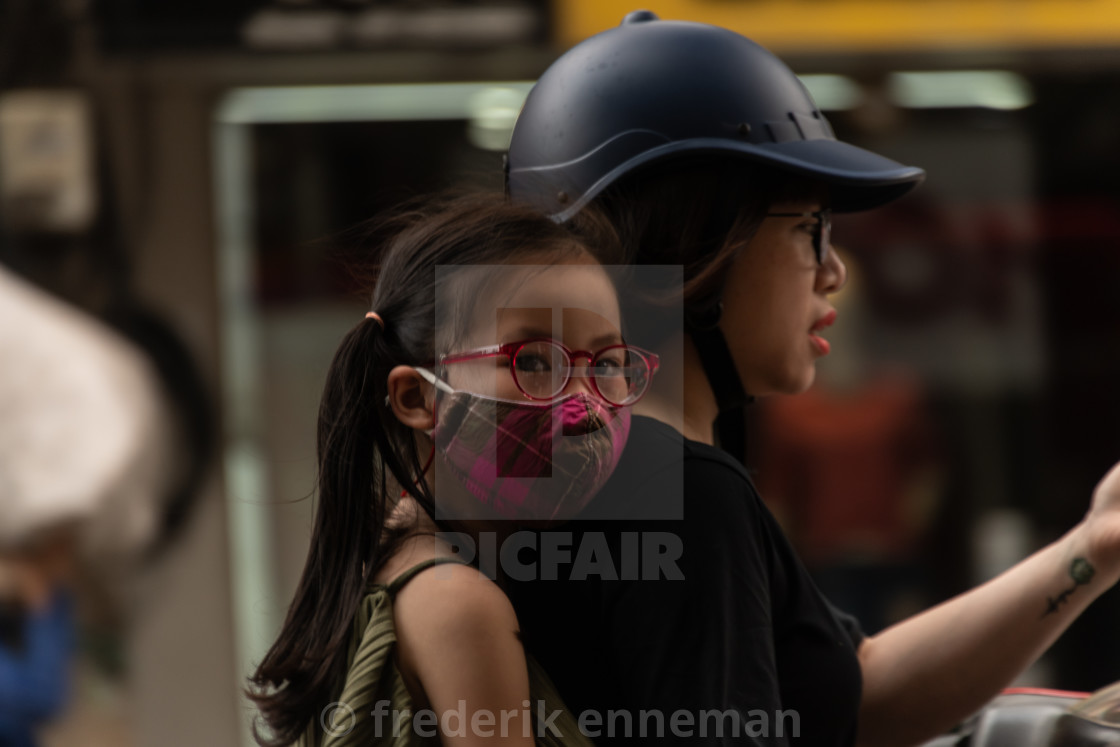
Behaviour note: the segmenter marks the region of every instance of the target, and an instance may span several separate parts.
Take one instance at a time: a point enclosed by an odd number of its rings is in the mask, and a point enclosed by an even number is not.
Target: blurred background
[[[0,733],[23,717],[46,745],[246,745],[250,712],[239,692],[279,625],[307,551],[314,479],[314,420],[321,383],[337,342],[367,308],[357,285],[323,240],[411,195],[462,183],[501,188],[502,151],[530,84],[564,48],[619,21],[635,4],[610,0],[0,0]],[[873,630],[993,575],[1072,526],[1086,510],[1093,486],[1120,452],[1120,0],[664,0],[649,7],[665,18],[705,21],[737,30],[777,52],[800,74],[841,138],[928,169],[928,181],[915,195],[872,214],[838,217],[832,234],[852,274],[816,387],[803,397],[762,402],[751,408],[747,462],[823,588]],[[1086,691],[1120,679],[1120,597],[1115,590],[1096,603],[1023,682]],[[31,662],[34,687],[12,690],[20,661]]]

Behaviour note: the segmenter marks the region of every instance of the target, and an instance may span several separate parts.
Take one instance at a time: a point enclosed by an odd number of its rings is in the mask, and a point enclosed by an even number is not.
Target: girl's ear
[[[389,405],[397,419],[406,426],[423,431],[431,430],[434,426],[432,386],[425,380],[414,367],[400,365],[393,368],[388,375],[387,385]]]

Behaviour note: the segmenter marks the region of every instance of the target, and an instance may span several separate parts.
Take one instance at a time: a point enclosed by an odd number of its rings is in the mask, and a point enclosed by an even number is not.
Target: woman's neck
[[[653,418],[669,425],[689,439],[714,445],[714,422],[718,413],[718,404],[703,369],[698,352],[690,336],[681,333],[659,348],[661,367],[654,379],[653,386],[646,396],[634,406],[634,414]]]

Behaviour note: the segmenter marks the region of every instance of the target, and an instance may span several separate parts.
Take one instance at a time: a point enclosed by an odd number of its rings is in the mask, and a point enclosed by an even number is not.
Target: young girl
[[[273,737],[257,737],[263,745],[391,744],[442,743],[585,744],[573,715],[567,712],[541,669],[524,655],[514,610],[499,585],[468,564],[470,553],[455,554],[466,543],[499,542],[520,526],[539,526],[570,517],[586,505],[613,470],[629,432],[628,406],[643,395],[657,364],[656,358],[624,344],[616,290],[606,272],[570,232],[534,212],[478,196],[405,213],[381,261],[370,310],[341,343],[328,374],[319,417],[319,502],[307,564],[280,635],[252,678],[252,694]]]

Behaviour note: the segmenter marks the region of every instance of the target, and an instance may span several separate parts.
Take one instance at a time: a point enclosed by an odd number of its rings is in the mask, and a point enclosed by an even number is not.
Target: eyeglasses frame
[[[579,375],[588,379],[595,394],[605,402],[617,407],[628,407],[640,400],[648,390],[649,384],[659,368],[660,360],[657,354],[632,345],[622,343],[607,346],[595,352],[580,350],[573,350],[553,338],[537,337],[483,347],[458,353],[442,355],[439,359],[438,365],[462,362],[501,355],[508,357],[511,376],[519,391],[531,400],[544,402],[554,400],[567,386],[576,370],[575,361],[579,358],[586,358],[589,364],[583,369],[589,371],[597,359],[607,351],[621,348],[633,351],[642,357],[649,370],[649,381],[643,391],[631,401],[624,403],[614,403],[600,392],[595,375],[586,373]],[[517,374],[515,364],[516,356],[524,346],[538,342],[549,343],[561,349],[568,358],[567,370],[563,381],[556,393],[548,397],[538,397],[531,394],[523,388]]]
[[[831,249],[831,216],[832,212],[830,208],[809,212],[790,212],[766,213],[766,217],[811,217],[817,219],[817,225],[812,236],[814,252],[819,266],[823,266],[827,250],[825,244]]]

